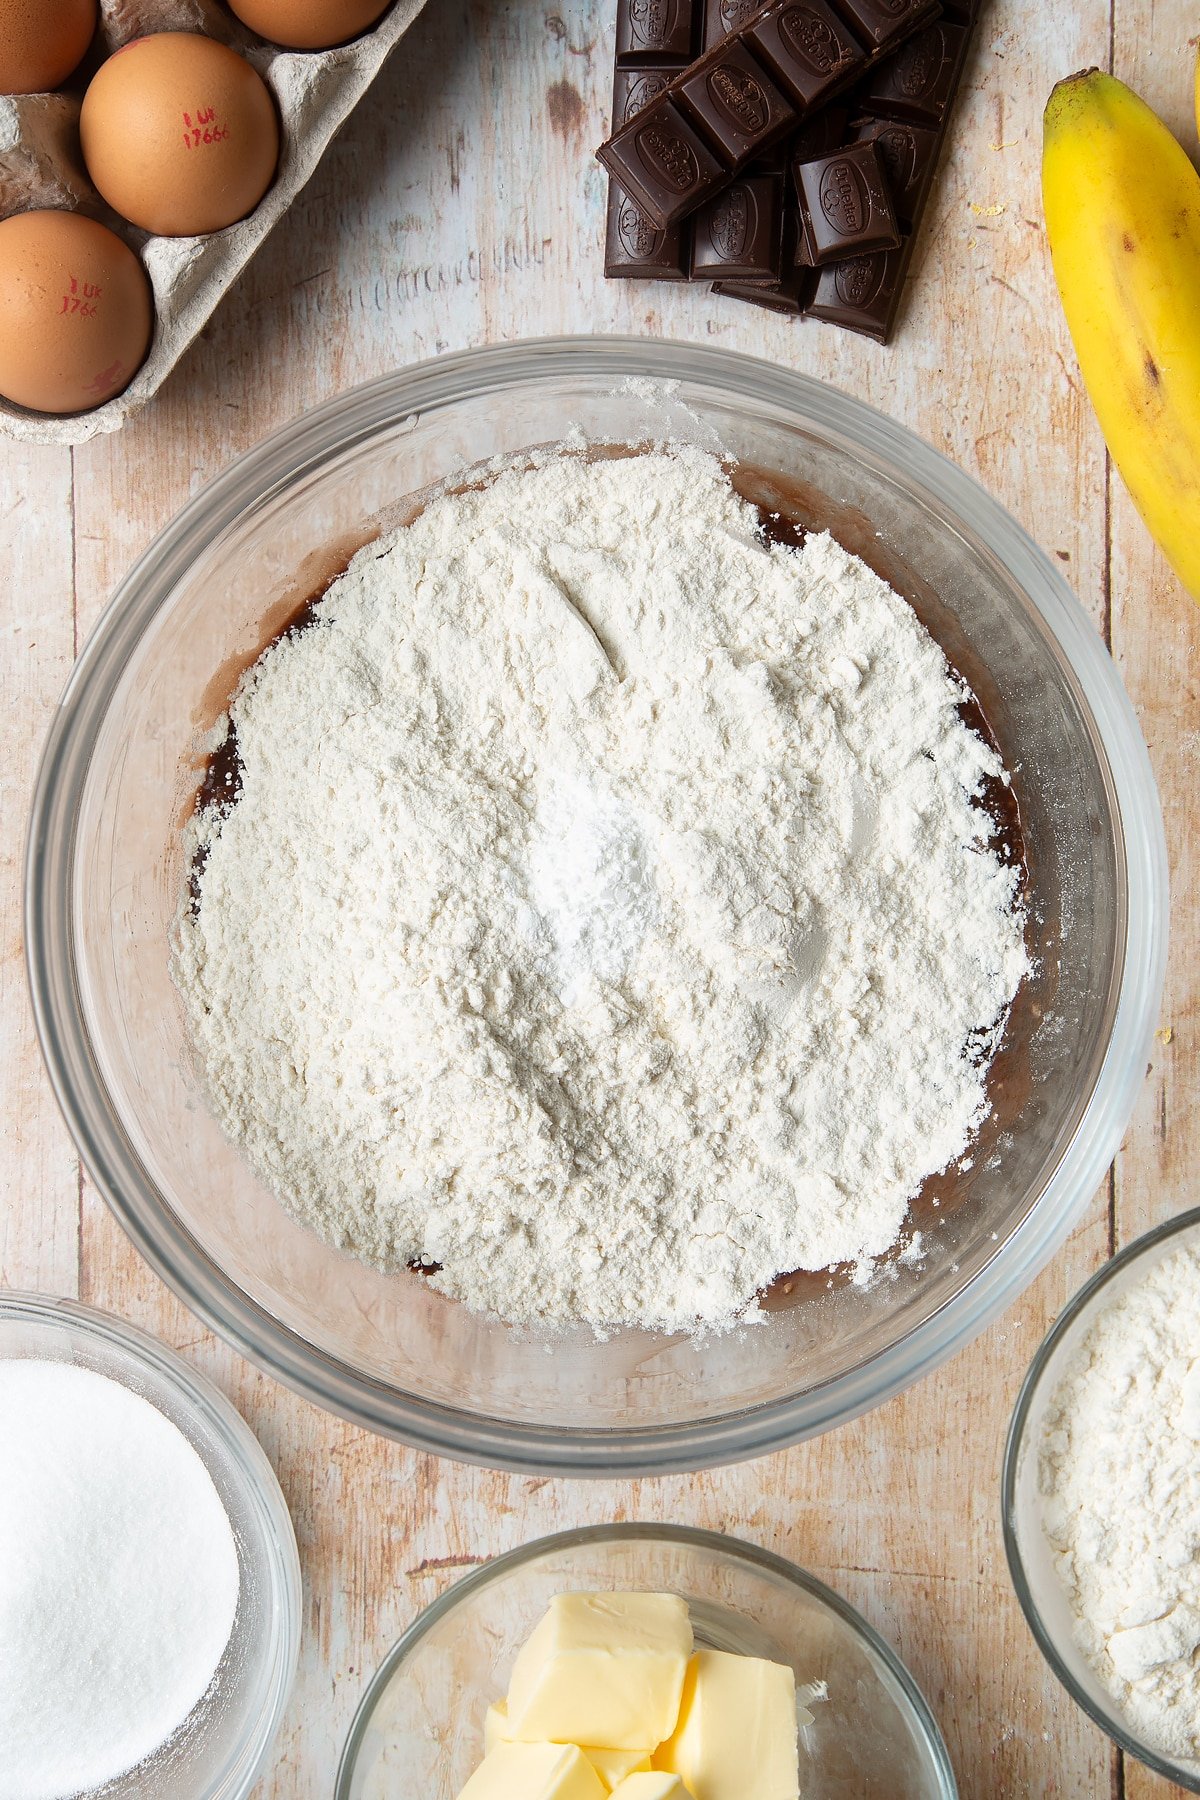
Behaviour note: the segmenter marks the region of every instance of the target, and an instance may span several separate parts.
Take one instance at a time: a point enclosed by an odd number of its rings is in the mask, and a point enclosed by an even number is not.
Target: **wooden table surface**
[[[0,444],[3,657],[0,661],[0,1283],[81,1297],[157,1333],[218,1382],[253,1424],[277,1470],[296,1522],[305,1577],[305,1631],[300,1673],[263,1800],[327,1797],[348,1723],[370,1673],[401,1630],[450,1581],[485,1557],[557,1527],[622,1518],[681,1520],[739,1533],[806,1565],[849,1597],[907,1660],[941,1720],[964,1797],[1162,1795],[1177,1792],[1116,1752],[1059,1689],[1036,1650],[1009,1587],[998,1526],[998,1476],[1006,1423],[1021,1376],[1044,1330],[1070,1294],[1116,1246],[1194,1201],[1197,972],[1195,696],[1200,667],[1195,611],[1151,545],[1110,465],[1080,382],[1050,277],[1037,196],[1041,107],[1055,79],[1089,63],[1109,67],[1140,89],[1195,151],[1190,92],[1198,18],[1192,0],[991,0],[915,262],[912,295],[898,341],[888,349],[815,325],[799,326],[695,290],[605,282],[600,271],[604,183],[590,155],[607,121],[614,0],[432,0],[305,193],[153,404],[118,435],[71,450]],[[1175,900],[1169,978],[1154,1061],[1114,1170],[1066,1248],[1006,1316],[937,1375],[859,1422],[772,1458],[698,1477],[595,1484],[509,1477],[424,1458],[325,1416],[249,1366],[205,1331],[140,1262],[82,1174],[48,1088],[30,1019],[22,957],[20,870],[27,801],[40,746],[76,651],[131,561],[195,490],[262,435],[363,378],[448,350],[547,332],[663,334],[741,349],[820,376],[896,415],[980,478],[1058,562],[1111,647],[1147,735],[1165,810]]]

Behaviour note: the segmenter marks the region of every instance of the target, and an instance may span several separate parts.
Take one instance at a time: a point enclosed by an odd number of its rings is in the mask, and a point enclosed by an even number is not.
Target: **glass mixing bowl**
[[[1041,1652],[1072,1699],[1125,1751],[1187,1791],[1200,1795],[1200,1761],[1179,1761],[1148,1745],[1101,1682],[1075,1640],[1070,1603],[1056,1570],[1053,1550],[1043,1530],[1037,1466],[1047,1411],[1070,1364],[1101,1312],[1147,1276],[1153,1266],[1186,1245],[1194,1253],[1200,1246],[1200,1208],[1193,1208],[1131,1242],[1083,1285],[1061,1313],[1035,1355],[1018,1396],[1007,1440],[1002,1479],[1003,1529],[1008,1565],[1018,1599]]]
[[[12,1291],[0,1293],[0,1356],[66,1362],[102,1374],[146,1399],[176,1426],[203,1461],[229,1517],[238,1551],[240,1590],[233,1631],[209,1691],[176,1733],[151,1757],[102,1788],[107,1800],[245,1800],[266,1767],[293,1684],[301,1630],[301,1573],[292,1521],[271,1465],[247,1424],[216,1388],[158,1341],[111,1315],[68,1300]]]
[[[367,1690],[349,1732],[333,1800],[453,1800],[481,1759],[484,1712],[506,1690],[512,1662],[555,1594],[571,1590],[675,1592],[689,1602],[697,1642],[713,1648],[791,1664],[800,1690],[824,1682],[827,1694],[811,1702],[812,1723],[801,1732],[801,1791],[839,1800],[886,1792],[890,1800],[955,1800],[957,1789],[947,1751],[929,1707],[904,1665],[854,1608],[820,1581],[794,1565],[749,1543],[698,1529],[632,1523],[577,1530],[545,1538],[491,1562],[455,1585],[423,1612],[387,1656]]]
[[[528,1470],[604,1475],[699,1467],[764,1453],[852,1417],[933,1368],[1004,1308],[1037,1273],[1087,1204],[1117,1148],[1145,1070],[1164,969],[1167,904],[1164,840],[1153,778],[1134,714],[1102,642],[1048,560],[983,490],[908,431],[852,399],[803,376],[722,351],[657,342],[588,339],[501,346],[438,359],[362,388],[299,420],[239,461],[186,507],[129,574],[80,657],[50,732],[35,795],[27,857],[27,939],[34,1008],[52,1081],[90,1175],[148,1261],[201,1317],[262,1366],[322,1406],[441,1455]],[[1016,779],[1031,867],[1031,907],[1039,966],[1015,1008],[1004,1090],[966,1170],[916,1213],[924,1257],[894,1264],[867,1287],[824,1274],[799,1280],[762,1324],[700,1342],[624,1331],[601,1343],[585,1328],[545,1343],[446,1300],[415,1275],[385,1276],[336,1251],[291,1219],[220,1133],[190,1058],[183,1011],[168,974],[167,937],[185,876],[178,836],[200,779],[199,743],[223,709],[239,674],[283,620],[404,498],[494,455],[559,441],[574,427],[590,438],[636,444],[671,434],[723,447],[756,471],[759,491],[829,524],[913,598],[975,689]]]

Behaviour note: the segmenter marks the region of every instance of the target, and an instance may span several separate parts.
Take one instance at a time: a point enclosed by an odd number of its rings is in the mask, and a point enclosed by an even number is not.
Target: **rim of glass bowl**
[[[601,1477],[713,1467],[782,1448],[862,1413],[931,1371],[995,1318],[1037,1274],[1068,1234],[1116,1153],[1142,1080],[1158,1009],[1166,956],[1167,866],[1161,812],[1147,751],[1130,701],[1103,644],[1071,590],[1027,534],[981,486],[913,433],[861,401],[799,373],[734,352],[664,340],[551,338],[471,350],[418,364],[350,391],[293,421],[234,462],[175,517],[126,576],[81,653],[51,725],[36,781],[27,845],[25,898],[27,959],[35,1019],[51,1081],[80,1155],[102,1195],[150,1266],[203,1320],[254,1362],[321,1407],[440,1456],[514,1470]],[[715,1418],[613,1431],[548,1427],[485,1418],[389,1387],[307,1343],[236,1287],[160,1200],[109,1104],[77,995],[72,936],[74,825],[94,743],[116,684],[146,625],[200,549],[265,499],[411,417],[529,383],[585,376],[619,382],[630,377],[713,387],[743,397],[783,423],[806,424],[871,468],[898,471],[937,514],[948,514],[981,555],[1000,563],[1027,596],[1067,657],[1101,743],[1127,877],[1124,950],[1107,1048],[1071,1143],[1028,1216],[966,1286],[883,1351],[816,1388]]]
[[[957,1800],[958,1790],[953,1768],[939,1725],[923,1693],[904,1662],[855,1607],[834,1590],[795,1563],[743,1539],[689,1526],[634,1521],[578,1528],[544,1536],[490,1560],[455,1583],[420,1612],[383,1659],[359,1702],[341,1755],[334,1790],[334,1800],[350,1800],[350,1786],[366,1732],[380,1697],[397,1669],[426,1634],[471,1593],[549,1553],[590,1545],[639,1539],[687,1545],[733,1558],[787,1581],[821,1601],[847,1623],[883,1663],[903,1693],[923,1733],[942,1786],[943,1800]]]
[[[1016,1520],[1016,1488],[1027,1428],[1035,1397],[1055,1352],[1067,1333],[1086,1312],[1100,1307],[1107,1286],[1133,1264],[1172,1238],[1200,1226],[1200,1207],[1195,1207],[1134,1239],[1091,1276],[1065,1306],[1038,1347],[1021,1386],[1007,1436],[1001,1478],[1003,1539],[1010,1576],[1022,1611],[1041,1652],[1071,1699],[1123,1750],[1188,1791],[1200,1794],[1200,1771],[1185,1769],[1136,1738],[1115,1708],[1109,1712],[1080,1687],[1044,1621],[1022,1556]]]
[[[184,1407],[227,1451],[262,1527],[272,1640],[270,1685],[263,1707],[220,1768],[209,1777],[195,1800],[243,1800],[262,1775],[281,1726],[294,1683],[301,1633],[302,1579],[294,1527],[273,1467],[248,1423],[217,1387],[159,1340],[117,1316],[77,1301],[23,1290],[1,1290],[0,1323],[14,1321],[93,1338],[155,1375],[183,1399]]]

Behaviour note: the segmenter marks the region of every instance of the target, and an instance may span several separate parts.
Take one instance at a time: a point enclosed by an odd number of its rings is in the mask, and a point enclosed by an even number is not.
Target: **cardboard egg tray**
[[[424,5],[426,0],[396,0],[374,29],[347,45],[324,52],[291,52],[266,44],[244,28],[217,0],[102,0],[99,45],[106,55],[138,36],[161,30],[201,31],[239,50],[264,78],[277,103],[281,125],[281,159],[273,185],[250,217],[220,232],[185,239],[151,236],[115,216],[90,186],[80,152],[78,122],[84,88],[99,59],[96,48],[63,92],[28,96],[0,96],[0,217],[35,208],[68,208],[102,220],[139,253],[153,288],[157,324],[147,359],[126,391],[92,411],[63,418],[31,413],[0,399],[0,430],[10,436],[43,443],[80,443],[99,433],[115,431],[154,394],[287,207],[309,179],[329,143]]]

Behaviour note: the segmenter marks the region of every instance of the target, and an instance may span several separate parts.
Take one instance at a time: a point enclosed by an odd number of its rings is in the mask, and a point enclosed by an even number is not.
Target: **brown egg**
[[[346,42],[374,25],[387,9],[391,0],[229,0],[230,8],[241,21],[260,36],[284,47],[305,50],[319,50]]]
[[[96,222],[66,211],[31,211],[0,221],[0,395],[19,405],[42,413],[63,414],[91,410],[125,389],[146,355],[152,333],[153,311],[150,283],[137,257],[113,232]]]
[[[163,236],[186,236],[220,230],[251,213],[272,182],[279,155],[279,129],[274,103],[264,82],[244,58],[215,40],[197,34],[166,32],[132,41],[103,64],[86,91],[79,125],[87,170],[98,191],[120,215],[148,231]]]
[[[97,0],[0,0],[0,94],[19,94],[50,91],[66,81],[86,53],[97,26]]]

